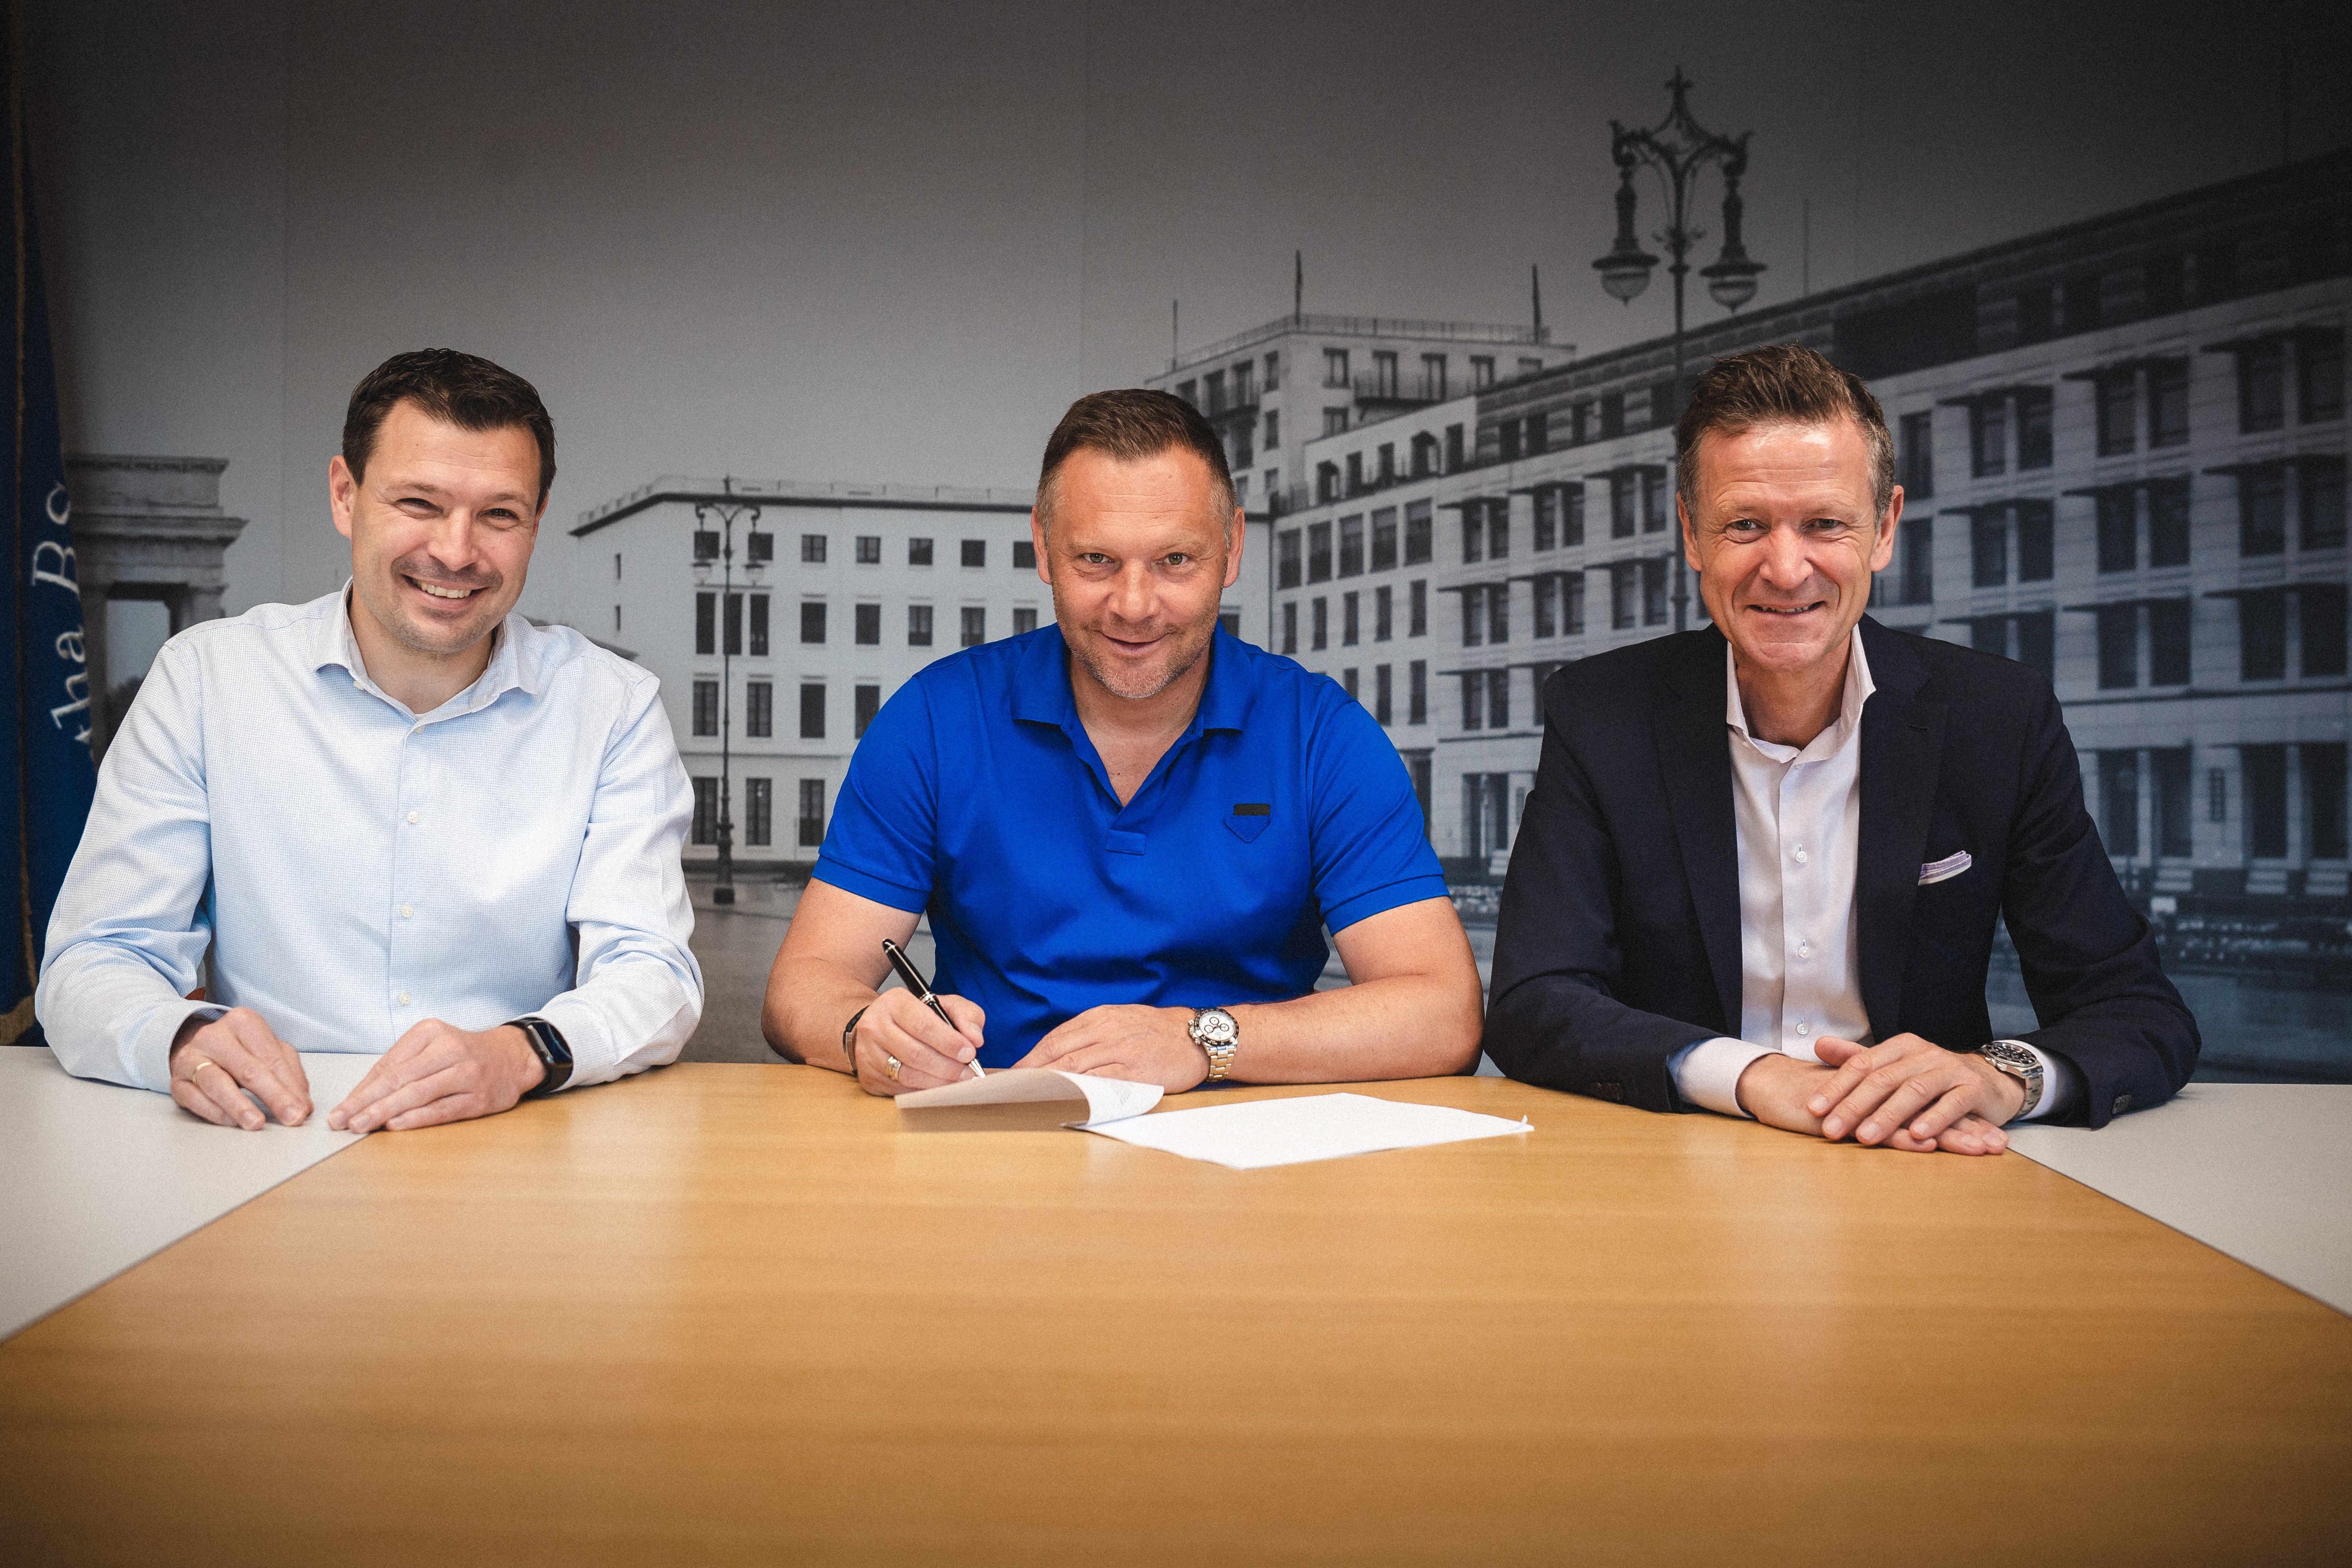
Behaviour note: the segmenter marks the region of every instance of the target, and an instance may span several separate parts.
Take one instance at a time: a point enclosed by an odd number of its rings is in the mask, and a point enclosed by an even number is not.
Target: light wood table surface
[[[2352,1523],[2352,1321],[2036,1163],[1862,1152],[1706,1116],[1658,1116],[1486,1079],[1389,1084],[1370,1091],[1533,1120],[1532,1135],[1243,1173],[1078,1133],[898,1133],[893,1109],[816,1068],[706,1064],[556,1098],[481,1123],[373,1138],[260,1197],[0,1346],[0,1559],[46,1563],[2276,1563],[2343,1561]]]

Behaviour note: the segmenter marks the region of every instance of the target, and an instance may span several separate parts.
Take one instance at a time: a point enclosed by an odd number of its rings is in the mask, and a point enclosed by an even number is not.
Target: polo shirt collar
[[[1051,724],[1071,732],[1080,725],[1072,686],[1066,645],[1057,625],[1043,630],[1020,652],[1013,700],[1014,720]],[[1210,667],[1198,710],[1183,734],[1186,739],[1210,730],[1242,732],[1255,700],[1240,646],[1220,626],[1213,631],[1209,654]]]

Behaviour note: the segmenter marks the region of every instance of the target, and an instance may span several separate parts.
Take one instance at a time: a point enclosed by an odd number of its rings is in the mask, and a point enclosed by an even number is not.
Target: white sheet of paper
[[[1069,1125],[1093,1129],[1108,1122],[1141,1115],[1160,1101],[1163,1092],[1160,1086],[1051,1069],[1003,1069],[977,1079],[898,1096],[896,1101],[901,1110],[1027,1103],[1059,1100],[1069,1100],[1073,1113]]]
[[[1244,1170],[1321,1160],[1384,1150],[1427,1146],[1532,1131],[1529,1123],[1452,1108],[1393,1101],[1351,1093],[1332,1093],[1165,1112],[1111,1124],[1091,1123],[1085,1129],[1124,1142]]]

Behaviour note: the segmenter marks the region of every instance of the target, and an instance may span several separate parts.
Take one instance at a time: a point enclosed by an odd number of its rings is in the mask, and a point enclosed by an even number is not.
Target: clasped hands
[[[1157,1084],[1171,1093],[1184,1092],[1205,1080],[1209,1066],[1204,1049],[1191,1037],[1192,1008],[1114,1004],[1087,1009],[1048,1032],[1015,1068],[1047,1068]],[[860,1016],[853,1038],[856,1077],[869,1093],[887,1096],[968,1079],[983,1039],[984,1010],[966,998],[940,994],[939,999],[956,1024],[952,1029],[907,991],[894,987],[880,994]]]
[[[1828,1037],[1817,1042],[1820,1064],[1776,1052],[1757,1058],[1742,1073],[1736,1090],[1740,1103],[1756,1120],[1781,1129],[1910,1152],[1945,1152],[1975,1155],[2001,1153],[2009,1142],[2002,1127],[2023,1105],[2024,1086],[1976,1054],[1950,1052],[1915,1035],[1904,1034],[1872,1047]]]
[[[381,1128],[402,1131],[492,1114],[509,1109],[544,1077],[545,1068],[518,1028],[509,1025],[481,1032],[466,1032],[438,1020],[424,1020],[405,1032],[326,1119],[332,1129],[363,1133]],[[308,1080],[299,1056],[253,1009],[236,1008],[215,1019],[192,1016],[182,1027],[170,1054],[171,1095],[181,1107],[218,1125],[258,1131],[267,1120],[247,1090],[285,1126],[298,1125],[312,1112]]]

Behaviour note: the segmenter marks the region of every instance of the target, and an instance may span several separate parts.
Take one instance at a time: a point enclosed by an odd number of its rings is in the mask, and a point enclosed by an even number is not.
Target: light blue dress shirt
[[[469,689],[418,717],[366,676],[341,591],[302,605],[272,605],[189,628],[164,645],[102,763],[89,821],[54,910],[35,1006],[58,1060],[75,1075],[167,1090],[169,1046],[185,1017],[249,1006],[299,1051],[381,1053],[426,1018],[477,1031],[535,1013],[562,1031],[576,1059],[571,1085],[604,1081],[673,1060],[699,1019],[703,993],[680,858],[692,797],[653,675],[569,631],[506,617],[486,671]],[[187,1002],[210,947],[208,1000]]]

